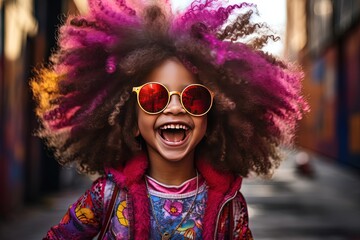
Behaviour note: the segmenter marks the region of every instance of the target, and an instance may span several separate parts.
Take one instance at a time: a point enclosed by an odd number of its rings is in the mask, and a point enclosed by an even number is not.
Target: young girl
[[[142,3],[130,5],[123,0],[89,0],[90,11],[86,16],[71,16],[60,29],[58,41],[59,47],[52,57],[50,66],[42,68],[31,84],[38,105],[37,112],[42,124],[39,133],[55,151],[60,163],[66,165],[76,163],[79,170],[85,173],[98,173],[102,175],[79,200],[72,205],[59,224],[50,229],[45,239],[91,239],[100,233],[100,238],[107,239],[252,239],[245,200],[240,191],[242,178],[253,172],[259,175],[268,175],[281,162],[278,150],[281,144],[291,142],[295,126],[307,105],[301,96],[300,88],[301,72],[291,66],[260,50],[271,39],[276,39],[269,32],[266,24],[251,23],[251,17],[256,9],[252,5],[244,3],[226,6],[215,0],[195,1],[182,13],[172,13],[170,3],[166,2],[153,5]]]

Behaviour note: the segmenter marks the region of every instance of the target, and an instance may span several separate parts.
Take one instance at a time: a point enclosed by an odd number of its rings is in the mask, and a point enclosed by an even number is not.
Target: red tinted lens
[[[212,99],[211,94],[208,89],[202,86],[196,85],[189,85],[183,92],[182,97],[182,101],[184,106],[187,110],[189,112],[195,115],[199,115],[203,114],[208,111],[211,106],[211,103]]]
[[[159,84],[155,83],[150,83],[145,85],[140,89],[138,98],[139,102],[139,103],[144,110],[151,113],[155,113],[159,112],[165,108],[168,102],[168,92],[165,87]]]

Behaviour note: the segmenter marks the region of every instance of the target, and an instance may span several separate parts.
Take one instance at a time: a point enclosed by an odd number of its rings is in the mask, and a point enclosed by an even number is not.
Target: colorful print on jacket
[[[148,161],[145,155],[140,155],[131,160],[123,169],[108,169],[108,176],[102,177],[95,181],[90,189],[71,206],[59,224],[51,228],[44,239],[92,239],[98,234],[102,226],[115,184],[120,188],[115,207],[109,228],[105,235],[104,239],[150,239],[151,234],[158,230],[151,228],[152,224],[151,208],[147,194],[145,182],[145,173],[148,166]],[[229,174],[225,174],[214,169],[204,160],[197,160],[197,167],[198,171],[205,180],[206,188],[206,204],[203,215],[202,222],[197,224],[202,226],[201,239],[214,239],[218,240],[225,239],[252,240],[252,235],[248,225],[248,216],[246,202],[239,190],[241,185],[241,178]],[[190,234],[181,239],[200,239],[195,235]],[[163,199],[165,205],[166,199]]]

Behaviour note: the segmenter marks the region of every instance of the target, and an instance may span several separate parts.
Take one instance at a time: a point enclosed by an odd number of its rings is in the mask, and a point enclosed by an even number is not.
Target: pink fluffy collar
[[[148,167],[148,160],[146,154],[141,154],[128,161],[124,168],[110,169],[106,170],[113,175],[115,181],[121,188],[126,190],[131,195],[134,209],[134,219],[131,221],[134,225],[134,239],[147,239],[149,235],[150,223],[149,200],[148,202],[147,192],[144,180],[145,174]],[[221,172],[212,167],[205,159],[199,159],[196,163],[198,170],[205,180],[208,186],[208,198],[203,223],[203,239],[212,239],[214,235],[214,232],[217,216],[220,210],[221,205],[226,199],[228,197],[235,195],[241,186],[242,178],[227,173]]]

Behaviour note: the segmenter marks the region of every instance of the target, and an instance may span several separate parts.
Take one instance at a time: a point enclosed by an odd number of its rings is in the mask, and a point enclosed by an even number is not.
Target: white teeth
[[[188,126],[181,124],[166,124],[168,125],[164,125],[160,127],[161,130],[172,129],[179,129],[188,130],[189,128]]]

